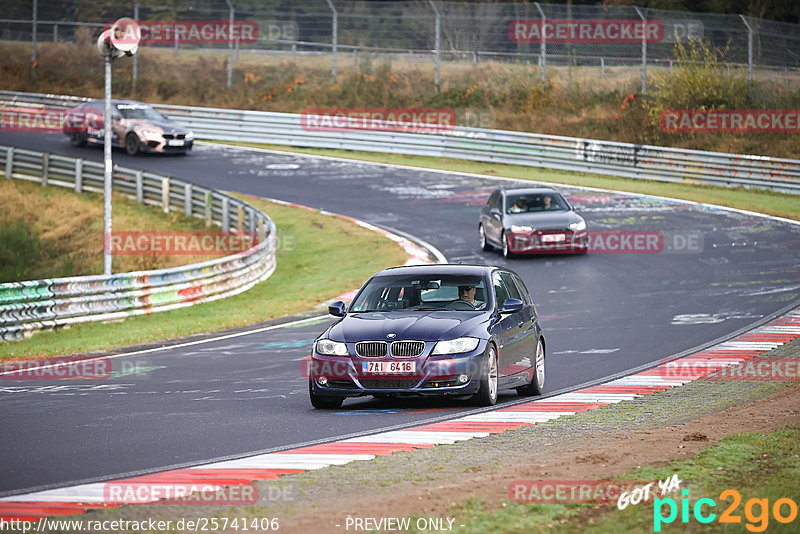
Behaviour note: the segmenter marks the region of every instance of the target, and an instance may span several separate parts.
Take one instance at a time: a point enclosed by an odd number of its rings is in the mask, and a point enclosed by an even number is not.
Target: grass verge
[[[40,332],[27,340],[0,345],[1,358],[30,358],[80,353],[176,338],[202,332],[211,332],[307,311],[322,302],[359,286],[367,276],[384,267],[406,262],[406,255],[398,245],[382,236],[341,218],[324,215],[312,210],[284,206],[248,196],[237,195],[268,214],[277,225],[279,239],[276,271],[269,279],[234,297],[173,311],[129,318],[122,322],[108,323],[89,323],[55,331]]]
[[[512,165],[467,161],[453,159],[330,149],[308,148],[252,143],[219,142],[225,144],[315,155],[335,157],[397,165],[413,166],[447,171],[471,173],[528,180],[617,190],[720,205],[792,219],[800,220],[800,195],[785,194],[761,189],[731,188],[707,185],[670,183],[629,179],[609,176],[552,170]]]
[[[43,188],[39,183],[16,180],[0,180],[0,283],[4,282],[97,274],[103,272],[103,208],[102,195],[95,193],[78,194],[62,187],[52,186]],[[181,212],[164,213],[158,208],[139,204],[124,196],[114,194],[113,202],[114,231],[173,231],[178,232],[207,231],[202,220],[183,216]],[[173,267],[208,260],[216,256],[186,255],[115,255],[113,265],[115,273]]]
[[[777,521],[773,509],[779,499],[791,499],[796,505],[800,449],[800,429],[787,427],[771,433],[743,433],[727,437],[692,458],[658,467],[646,466],[626,478],[640,480],[664,481],[676,474],[682,480],[681,489],[689,492],[686,497],[675,491],[648,502],[618,510],[616,503],[605,506],[549,504],[516,504],[505,501],[500,509],[487,512],[483,500],[469,500],[455,512],[466,526],[461,532],[541,533],[552,531],[569,533],[648,532],[741,532],[746,528],[749,532],[797,532],[797,517],[788,524]],[[707,500],[699,509],[704,517],[714,517],[707,523],[699,522],[694,511],[698,499],[709,499],[715,503],[712,509]],[[792,516],[790,506],[784,501],[779,512],[784,519]],[[732,523],[721,523],[721,515],[726,509],[730,509]],[[681,512],[684,497],[689,505],[686,517]],[[670,499],[674,501],[677,515],[671,519]],[[727,489],[736,493],[724,494]]]

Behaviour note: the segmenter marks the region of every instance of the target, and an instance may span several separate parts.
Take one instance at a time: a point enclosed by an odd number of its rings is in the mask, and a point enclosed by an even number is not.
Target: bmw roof
[[[387,268],[378,272],[373,276],[388,275],[433,275],[444,274],[467,275],[473,275],[482,276],[496,269],[500,269],[513,272],[509,269],[502,267],[491,265],[457,264],[427,264],[423,265],[401,266]]]

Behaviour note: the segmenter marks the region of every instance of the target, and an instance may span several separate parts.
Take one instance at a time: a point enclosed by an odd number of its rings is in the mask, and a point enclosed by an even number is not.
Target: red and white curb
[[[450,420],[294,449],[106,482],[91,483],[0,498],[0,519],[34,521],[47,516],[80,514],[87,510],[121,506],[108,498],[107,485],[134,485],[152,488],[155,495],[161,487],[178,485],[223,488],[305,471],[403,452],[482,437],[525,426],[532,426],[559,418],[670,389],[701,378],[722,368],[744,362],[800,337],[800,307],[762,326],[731,339],[692,354],[631,375],[556,396]],[[694,370],[677,377],[670,376],[676,365]]]

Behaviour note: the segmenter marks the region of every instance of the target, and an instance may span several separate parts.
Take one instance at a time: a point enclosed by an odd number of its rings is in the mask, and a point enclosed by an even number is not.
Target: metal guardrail
[[[800,193],[800,160],[691,150],[521,132],[461,127],[443,133],[409,133],[366,130],[318,131],[302,128],[301,115],[296,114],[166,105],[153,105],[171,118],[192,128],[198,138],[210,140],[253,142],[302,147],[330,148],[453,158],[618,176],[627,178],[673,182],[692,182],[728,186],[760,187],[783,192]],[[1,105],[64,107],[74,106],[88,99],[76,97],[0,91]]]
[[[204,219],[207,226],[218,225],[220,231],[244,231],[256,235],[258,243],[246,251],[200,263],[164,269],[104,275],[58,278],[0,284],[0,339],[8,341],[20,339],[30,332],[84,322],[120,319],[130,316],[171,310],[228,297],[242,292],[271,276],[276,266],[276,228],[269,217],[246,202],[192,183],[147,172],[115,167],[113,174],[113,189],[144,203],[158,205],[166,212],[178,210],[186,215]],[[103,164],[0,145],[5,178],[21,179],[74,189],[78,193],[86,191],[103,193]]]

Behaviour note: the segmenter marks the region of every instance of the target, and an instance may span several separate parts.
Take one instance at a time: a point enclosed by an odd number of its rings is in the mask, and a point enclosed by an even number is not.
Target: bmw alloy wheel
[[[537,343],[533,373],[533,376],[529,384],[516,388],[518,394],[522,396],[540,395],[542,394],[545,380],[545,349],[541,339]]]
[[[483,371],[483,375],[480,380],[480,388],[475,397],[477,404],[483,406],[491,406],[495,404],[497,400],[498,386],[498,374],[497,353],[494,345],[490,343],[484,360],[485,363]]]

